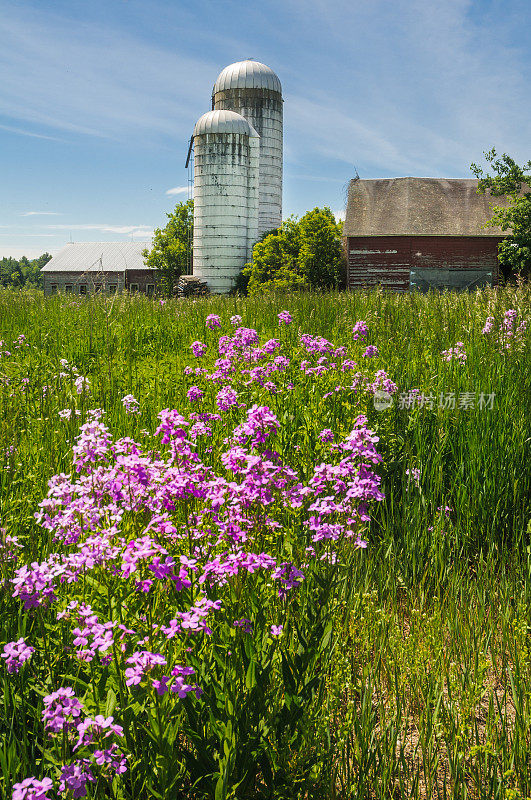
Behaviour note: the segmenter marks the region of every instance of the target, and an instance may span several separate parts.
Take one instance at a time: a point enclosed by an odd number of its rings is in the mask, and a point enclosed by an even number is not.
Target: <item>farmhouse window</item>
[[[65,284],[65,292],[68,293],[72,293],[73,286],[71,285],[73,284]]]
[[[130,291],[133,292],[138,292],[139,290],[139,285],[136,283],[131,283],[130,286]]]
[[[110,284],[109,287],[109,293],[111,294],[115,294],[117,290],[117,285],[115,284]]]
[[[52,294],[56,294],[58,290],[58,285],[56,284],[51,284],[51,292]]]
[[[87,286],[85,285],[80,285],[79,288],[79,294],[84,295],[88,294],[87,293]]]
[[[146,288],[146,292],[148,296],[152,296],[154,293],[154,284],[147,284]]]

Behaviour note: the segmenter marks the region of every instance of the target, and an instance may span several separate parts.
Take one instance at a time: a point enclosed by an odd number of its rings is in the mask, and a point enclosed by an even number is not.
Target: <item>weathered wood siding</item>
[[[376,237],[347,237],[347,282],[348,288],[380,286],[391,290],[404,291],[414,287],[423,290],[429,288],[469,288],[480,285],[496,285],[498,277],[497,247],[501,238],[493,237],[398,236]]]

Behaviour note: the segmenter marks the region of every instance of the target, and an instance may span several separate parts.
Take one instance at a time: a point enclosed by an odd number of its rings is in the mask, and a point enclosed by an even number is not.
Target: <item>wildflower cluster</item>
[[[518,349],[522,347],[524,343],[524,335],[527,328],[527,320],[522,319],[518,322],[519,312],[515,309],[508,309],[504,314],[502,319],[497,328],[497,333],[496,340],[501,352],[511,349]],[[495,318],[489,315],[481,332],[485,335],[490,335],[495,328]]]
[[[149,726],[152,712],[159,714],[161,702],[169,721],[179,719],[183,736],[188,735],[186,717],[179,716],[182,704],[212,703],[222,679],[215,664],[222,649],[232,658],[235,636],[277,644],[290,634],[290,604],[303,590],[311,593],[366,546],[364,535],[371,504],[383,498],[375,468],[382,460],[366,416],[359,413],[346,431],[320,430],[318,463],[294,463],[282,456],[282,438],[290,433],[276,408],[264,402],[264,392],[289,394],[297,377],[312,381],[324,400],[342,391],[354,406],[362,406],[375,391],[395,392],[397,387],[382,369],[372,375],[358,370],[347,351],[318,336],[302,334],[295,346],[272,339],[261,343],[258,333],[234,316],[232,330],[207,347],[218,352],[212,365],[184,369],[194,383],[187,388],[184,403],[202,404],[207,398],[218,413],[163,408],[149,449],[130,438],[116,438],[105,423],[102,408],[89,411],[72,448],[72,471],[53,476],[35,518],[56,546],[42,561],[13,566],[12,593],[28,611],[56,620],[58,639],[65,643],[66,675],[89,670],[92,683],[105,679],[122,693],[121,703],[134,703],[142,726]],[[127,759],[113,739],[123,737],[122,725],[91,697],[89,715],[86,697],[78,697],[67,681],[44,696],[42,718],[47,735],[67,743],[73,757],[54,769],[60,792],[83,798],[92,784],[124,773]],[[22,639],[4,647],[8,672],[17,672],[29,657],[43,657]],[[139,403],[129,394],[121,400],[127,413],[138,414]],[[197,359],[206,356],[207,346],[195,341],[190,348]],[[212,331],[221,326],[220,317],[209,315],[206,326]],[[20,786],[16,791],[39,790],[38,782]],[[278,324],[289,325],[292,318],[283,311]],[[223,444],[217,453],[208,442],[213,438]],[[295,455],[306,440],[301,432],[300,444],[292,443]],[[368,328],[360,326],[357,333],[363,339]]]
[[[463,348],[464,348],[464,342],[457,342],[455,346],[448,349],[449,350],[442,351],[441,355],[442,355],[444,361],[450,362],[455,359],[458,363],[464,364],[467,359],[467,355]]]

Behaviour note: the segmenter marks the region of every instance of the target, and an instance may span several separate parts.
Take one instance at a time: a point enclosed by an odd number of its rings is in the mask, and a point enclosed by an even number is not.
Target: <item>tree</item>
[[[509,235],[500,243],[498,249],[499,261],[505,277],[517,273],[528,276],[531,268],[531,194],[529,190],[531,186],[531,160],[520,167],[507,153],[498,158],[495,148],[483,154],[492,167],[494,175],[485,174],[481,167],[473,162],[471,170],[479,180],[478,193],[485,193],[488,189],[493,196],[507,196],[511,202],[507,207],[493,206],[493,216],[488,224],[492,226],[498,226],[504,231],[510,231]]]
[[[299,256],[299,270],[306,280],[310,287],[326,289],[338,288],[342,281],[344,260],[341,242],[343,222],[336,222],[334,215],[328,207],[320,209],[315,208],[303,216],[300,222],[300,232],[301,246]]]
[[[244,268],[243,275],[248,278],[248,292],[252,295],[278,290],[325,289],[336,288],[341,285],[344,270],[341,244],[342,224],[337,222],[329,208],[315,208],[298,220],[294,216],[285,221],[279,229],[265,236],[253,247],[252,262]]]
[[[177,280],[182,274],[186,274],[192,261],[193,223],[193,199],[177,204],[173,212],[166,214],[168,222],[164,228],[157,228],[154,233],[152,248],[143,250],[143,255],[146,266],[159,270],[162,287],[167,293],[171,292]]]
[[[40,269],[53,257],[48,253],[44,253],[39,258],[31,260],[24,256],[18,261],[11,257],[5,257],[0,260],[0,285],[5,287],[20,288],[23,286],[33,286],[42,287],[43,283],[43,277]]]
[[[25,275],[26,283],[42,287],[44,282],[41,270],[53,257],[47,251],[38,258],[33,260],[30,264],[30,267]]]

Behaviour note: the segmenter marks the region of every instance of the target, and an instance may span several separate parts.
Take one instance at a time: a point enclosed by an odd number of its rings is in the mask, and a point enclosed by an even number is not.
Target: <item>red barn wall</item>
[[[347,284],[348,288],[375,286],[379,284],[384,288],[400,291],[408,290],[410,286],[410,271],[424,271],[427,275],[433,270],[443,270],[450,273],[445,280],[452,286],[451,270],[471,270],[471,275],[481,272],[492,273],[492,283],[497,284],[498,270],[497,248],[501,238],[495,237],[394,236],[396,237],[347,237]]]

